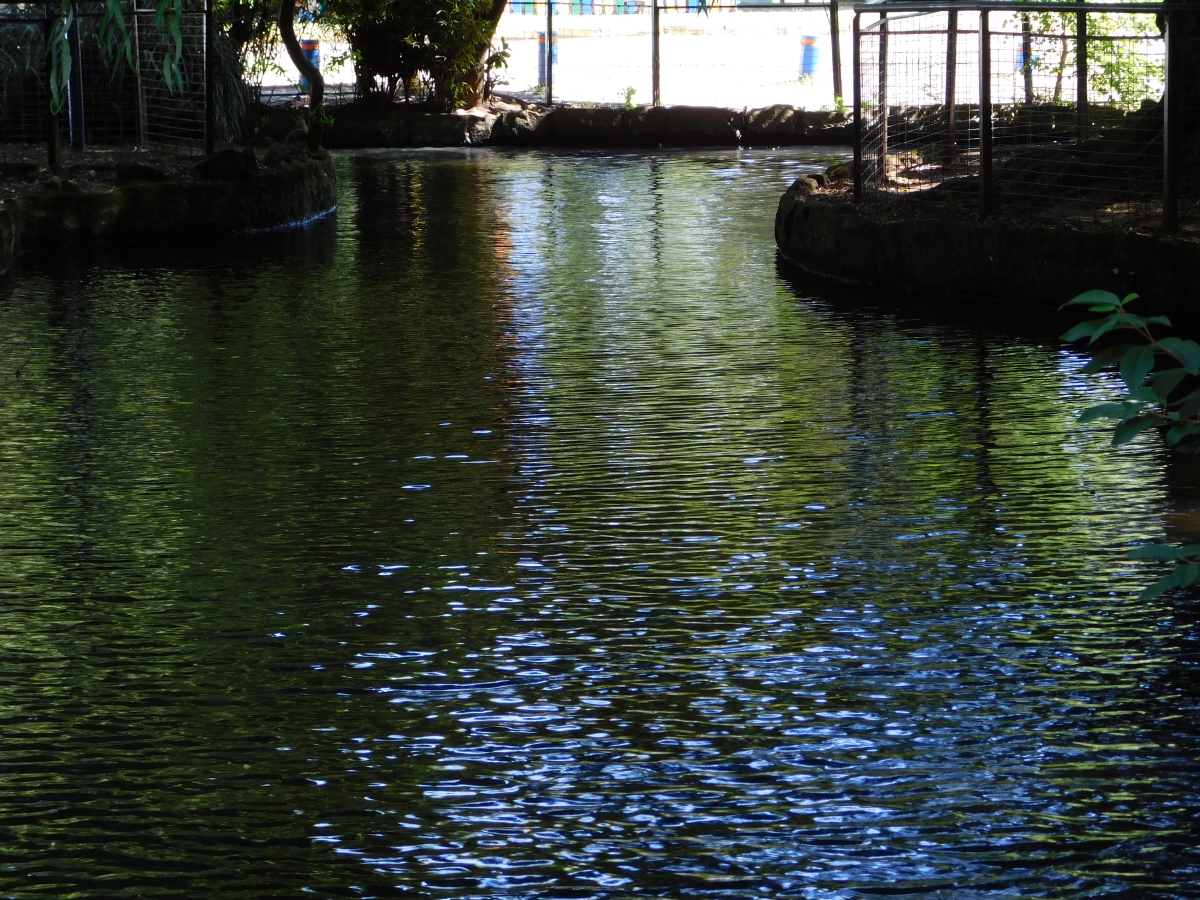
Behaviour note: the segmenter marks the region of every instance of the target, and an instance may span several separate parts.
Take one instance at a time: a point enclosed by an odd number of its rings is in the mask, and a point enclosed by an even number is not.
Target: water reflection
[[[1128,595],[1148,577],[1120,554],[1127,541],[1161,535],[1168,506],[1162,452],[1149,440],[1119,455],[1072,420],[1098,389],[1057,346],[891,316],[797,295],[776,273],[770,219],[780,186],[823,159],[806,153],[565,155],[446,152],[345,156],[340,216],[308,232],[255,237],[214,261],[183,249],[166,260],[132,251],[64,266],[32,261],[0,308],[0,623],[0,697],[7,764],[0,768],[0,886],[6,894],[106,896],[795,897],[1196,896],[1194,622],[1167,601],[1137,607]]]

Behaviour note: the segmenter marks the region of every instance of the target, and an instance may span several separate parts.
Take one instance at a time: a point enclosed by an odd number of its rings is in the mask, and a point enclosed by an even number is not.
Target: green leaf
[[[1170,327],[1171,323],[1168,317],[1162,316],[1153,316],[1145,319],[1147,324],[1157,324]]]
[[[1070,343],[1093,334],[1098,326],[1102,323],[1101,320],[1084,322],[1077,324],[1061,336],[1060,339],[1065,342]]]
[[[1101,321],[1093,331],[1089,340],[1089,344],[1093,344],[1098,339],[1105,334],[1112,330],[1119,330],[1131,327],[1123,322],[1121,314],[1116,313]]]
[[[1108,402],[1091,407],[1083,411],[1078,417],[1078,421],[1085,424],[1100,418],[1124,419],[1142,407],[1135,405],[1131,410],[1131,405],[1123,402]]]
[[[1190,393],[1179,401],[1178,414],[1180,418],[1185,420],[1190,419],[1200,412],[1200,389]]]
[[[1151,559],[1171,561],[1187,557],[1200,556],[1200,545],[1176,545],[1164,543],[1156,543],[1137,547],[1129,551],[1128,556],[1134,559]]]
[[[1180,362],[1188,374],[1195,375],[1200,373],[1200,345],[1194,341],[1184,340],[1177,337],[1166,337],[1157,342],[1159,347]]]
[[[1083,306],[1104,305],[1111,309],[1120,305],[1122,301],[1114,293],[1098,290],[1091,290],[1081,294],[1063,304],[1059,309],[1064,309],[1070,306]]]
[[[1160,399],[1152,386],[1146,385],[1128,393],[1125,401],[1130,401],[1146,403],[1157,403]]]
[[[1154,374],[1150,381],[1153,390],[1159,399],[1165,401],[1178,386],[1187,373],[1181,368],[1173,368],[1164,370]]]
[[[1153,584],[1142,591],[1138,599],[1142,601],[1152,600],[1172,589],[1179,587],[1175,573],[1171,573]]]
[[[1120,374],[1125,383],[1130,390],[1134,390],[1142,385],[1154,366],[1155,360],[1154,348],[1150,346],[1137,346],[1128,351],[1122,358],[1120,365]]]
[[[1194,583],[1200,575],[1200,564],[1195,562],[1177,565],[1174,572],[1177,584],[1181,587],[1187,587]]]
[[[1121,446],[1131,441],[1139,434],[1154,427],[1158,424],[1158,419],[1150,416],[1139,415],[1121,422],[1115,427],[1112,442],[1114,446]]]
[[[1200,433],[1200,424],[1194,422],[1189,421],[1185,422],[1181,422],[1173,426],[1167,431],[1166,438],[1168,446],[1174,446],[1186,438],[1194,435]]]
[[[1105,348],[1097,352],[1093,358],[1085,365],[1081,371],[1086,374],[1093,374],[1114,363],[1119,361],[1133,345],[1123,344]]]
[[[1139,298],[1139,295],[1135,293],[1129,293],[1121,302],[1122,305],[1127,305],[1133,301]]]

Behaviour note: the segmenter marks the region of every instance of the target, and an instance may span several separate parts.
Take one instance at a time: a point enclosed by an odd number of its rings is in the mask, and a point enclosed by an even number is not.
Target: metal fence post
[[[833,88],[835,105],[844,103],[842,75],[840,37],[838,0],[830,0],[829,12],[831,41],[831,59],[833,71]]]
[[[213,155],[215,148],[216,118],[215,101],[215,76],[213,63],[215,58],[214,45],[215,41],[214,8],[213,0],[205,0],[205,14],[204,18],[205,34],[204,68],[205,100],[205,155]]]
[[[1077,106],[1077,140],[1081,141],[1086,140],[1089,128],[1088,93],[1087,15],[1085,11],[1078,11],[1076,15],[1076,84]]]
[[[1032,28],[1029,14],[1024,14],[1021,19],[1022,51],[1022,69],[1024,80],[1025,103],[1030,106],[1035,100],[1033,77],[1033,67]]]
[[[880,12],[879,19],[878,57],[879,55],[878,95],[880,126],[880,161],[881,173],[883,182],[887,182],[888,130],[889,107],[888,100],[888,33],[887,12]]]
[[[852,23],[853,113],[853,159],[854,197],[855,201],[861,201],[863,192],[863,136],[861,90],[860,14],[855,12]]]
[[[58,173],[62,170],[59,118],[59,112],[53,107],[52,102],[48,111],[47,134],[47,163],[51,172]],[[49,51],[54,34],[57,17],[54,3],[47,3],[43,27],[43,37],[48,67],[50,56]],[[53,76],[53,71],[49,66],[46,72],[47,101],[53,96],[49,91]]]
[[[549,107],[553,105],[553,81],[554,41],[553,14],[554,0],[547,0],[545,54],[546,52],[546,105]]]
[[[135,2],[130,14],[130,21],[132,37],[132,48],[136,65],[135,72],[137,111],[137,141],[138,149],[145,151],[148,141],[148,123],[146,98],[141,67],[140,30]]]
[[[953,160],[956,154],[956,84],[958,21],[958,9],[950,9],[948,13],[946,59],[946,86],[945,103],[947,110],[947,160]]]
[[[1163,12],[1165,28],[1164,38],[1165,62],[1163,110],[1164,114],[1163,133],[1163,227],[1165,232],[1172,233],[1178,230],[1179,150],[1181,126],[1182,50],[1180,43],[1180,13],[1168,7]]]
[[[980,163],[980,217],[985,218],[991,213],[993,196],[991,80],[991,55],[989,21],[989,12],[985,9],[980,12],[979,47],[980,139],[979,157]]]
[[[661,72],[660,49],[660,13],[659,0],[651,0],[651,27],[652,79],[652,105],[657,106],[661,105]]]
[[[68,33],[68,45],[72,60],[71,74],[69,80],[69,107],[68,105],[70,143],[73,148],[80,150],[86,150],[85,109],[83,91],[82,62],[82,50],[79,30],[78,5],[72,1],[72,21]]]

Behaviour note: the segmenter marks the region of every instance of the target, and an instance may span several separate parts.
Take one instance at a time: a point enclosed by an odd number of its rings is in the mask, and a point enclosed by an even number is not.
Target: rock
[[[785,193],[785,197],[791,195],[806,196],[815,192],[820,186],[814,178],[805,176],[801,176],[795,180]]]
[[[625,114],[624,110],[612,108],[568,108],[557,109],[552,113],[555,142],[570,145],[583,145],[610,144],[626,131],[623,120]]]
[[[745,138],[749,144],[788,144],[794,136],[793,132],[796,110],[790,105],[778,104],[768,107],[751,110],[746,114],[745,127]]]
[[[814,181],[817,185],[817,186],[822,188],[826,185],[828,180],[823,173],[815,173],[808,176],[807,177]]]
[[[673,106],[667,108],[667,137],[672,145],[681,146],[730,145],[736,146],[741,140],[743,120],[741,111],[715,107]]]
[[[268,169],[258,168],[249,180],[168,180],[164,182],[140,181],[96,191],[36,191],[17,199],[14,210],[18,227],[19,251],[48,249],[57,253],[69,244],[113,241],[207,239],[219,234],[291,226],[330,212],[336,202],[336,177],[329,153],[306,154],[301,144],[301,159],[292,165]]]
[[[263,167],[276,167],[286,163],[299,161],[305,159],[308,154],[306,145],[302,143],[279,143],[275,142],[269,147],[263,159]]]
[[[53,175],[44,182],[41,186],[42,190],[49,193],[79,193],[80,189],[78,185],[57,175]]]
[[[624,126],[629,144],[645,146],[662,145],[668,134],[667,107],[638,107],[628,112],[624,118]]]
[[[451,114],[431,111],[400,103],[383,104],[362,102],[350,104],[333,111],[334,123],[326,127],[323,137],[324,144],[331,148],[458,146],[486,143],[491,137],[496,116],[490,113],[478,112]]]
[[[257,159],[252,149],[248,148],[222,150],[196,164],[194,169],[201,178],[212,181],[245,181],[250,179],[257,168]]]
[[[826,178],[830,181],[842,181],[853,180],[854,176],[854,168],[852,162],[840,162],[828,167],[824,173]]]
[[[497,117],[492,127],[491,134],[491,143],[513,145],[547,144],[553,127],[553,121],[548,111],[542,108],[531,107],[522,111],[506,113]]]
[[[159,169],[148,164],[135,162],[129,164],[116,166],[116,172],[117,180],[122,183],[130,183],[138,181],[155,182],[161,182],[167,180],[167,174]]]

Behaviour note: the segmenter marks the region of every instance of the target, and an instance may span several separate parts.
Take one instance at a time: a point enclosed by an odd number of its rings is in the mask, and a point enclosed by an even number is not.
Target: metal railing
[[[1165,4],[1136,3],[879,0],[855,4],[853,29],[855,197],[889,194],[945,211],[961,208],[979,214],[1176,230],[1179,206],[1179,150],[1171,124],[1175,111],[1169,86],[1180,61],[1170,24],[1182,11]]]

